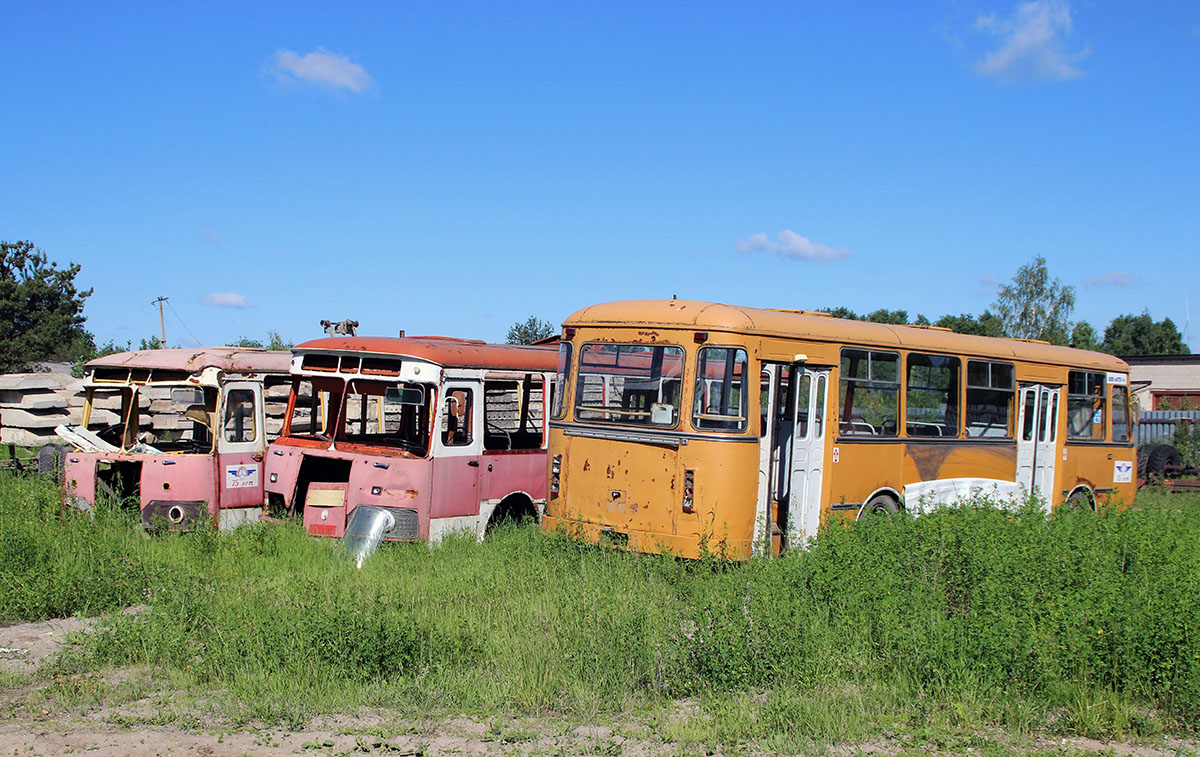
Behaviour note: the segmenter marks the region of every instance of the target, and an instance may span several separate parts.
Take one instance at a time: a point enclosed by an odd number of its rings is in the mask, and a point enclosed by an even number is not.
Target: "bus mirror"
[[[202,389],[190,387],[179,387],[171,389],[171,403],[178,406],[204,405],[204,394]]]
[[[394,386],[388,386],[385,391],[384,401],[389,404],[420,406],[424,404],[425,394],[424,389],[419,386],[406,386],[402,387]]]

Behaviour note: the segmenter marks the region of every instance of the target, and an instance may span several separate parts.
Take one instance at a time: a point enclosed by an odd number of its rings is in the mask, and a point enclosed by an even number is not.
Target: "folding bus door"
[[[1032,493],[1036,491],[1042,499],[1044,508],[1049,511],[1057,498],[1054,484],[1057,442],[1057,421],[1061,388],[1057,386],[1037,384],[1022,384],[1019,391],[1019,406],[1017,454],[1017,483],[1026,491]]]

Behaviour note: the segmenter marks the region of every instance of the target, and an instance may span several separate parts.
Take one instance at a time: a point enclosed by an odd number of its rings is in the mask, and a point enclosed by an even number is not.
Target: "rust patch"
[[[590,470],[590,462],[586,458],[582,468],[582,470],[586,472]]]
[[[615,479],[615,473],[612,465],[607,465],[606,476],[609,479]]]
[[[639,508],[639,504],[633,503],[629,505],[629,510],[634,513],[638,512]]]
[[[909,444],[907,448],[907,453],[913,460],[918,472],[919,480],[926,481],[936,480],[941,467],[954,448],[949,445],[915,445]]]

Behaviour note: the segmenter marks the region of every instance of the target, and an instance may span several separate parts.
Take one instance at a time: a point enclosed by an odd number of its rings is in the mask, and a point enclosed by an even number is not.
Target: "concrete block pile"
[[[0,374],[0,443],[34,447],[50,444],[63,444],[54,431],[58,425],[76,426],[82,423],[85,394],[82,380],[62,373]],[[182,415],[181,408],[171,401],[171,387],[143,387],[139,392],[139,429],[151,432],[157,437],[190,433],[194,423]],[[99,390],[94,391],[93,408],[88,428],[94,432],[121,422],[121,393],[119,389]],[[290,383],[277,383],[266,387],[264,399],[267,439],[274,439],[282,430]]]

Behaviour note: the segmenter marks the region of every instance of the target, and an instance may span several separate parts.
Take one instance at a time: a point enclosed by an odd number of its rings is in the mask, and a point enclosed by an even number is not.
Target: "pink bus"
[[[289,352],[223,347],[219,348],[142,350],[108,355],[87,363],[84,409],[79,427],[59,426],[58,435],[73,447],[64,454],[64,495],[67,502],[84,510],[94,505],[98,493],[137,501],[146,529],[187,530],[203,524],[223,529],[259,519],[264,501],[262,463],[271,435],[264,407],[268,394],[277,394],[289,381]],[[98,423],[108,425],[93,432]]]
[[[447,532],[462,531],[482,538],[489,525],[505,519],[540,518],[546,499],[546,417],[558,363],[555,348],[503,345],[442,337],[330,337],[304,343],[293,348],[291,392],[283,434],[271,445],[266,464],[266,489],[271,507],[300,515],[308,532],[318,536],[358,538],[373,533],[375,539],[439,541]]]

